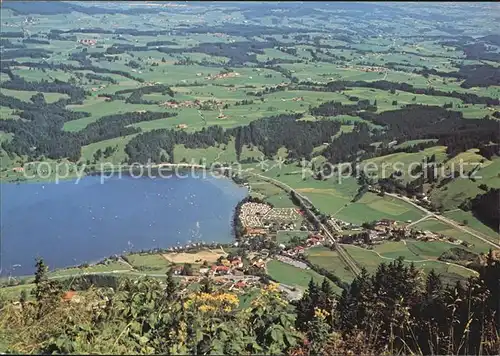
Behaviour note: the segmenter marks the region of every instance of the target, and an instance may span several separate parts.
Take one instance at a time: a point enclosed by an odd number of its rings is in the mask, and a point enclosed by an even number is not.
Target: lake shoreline
[[[79,180],[89,176],[97,176],[112,172],[119,175],[132,175],[132,173],[138,173],[143,172],[148,169],[155,169],[157,172],[162,171],[177,171],[184,172],[188,170],[218,172],[222,172],[221,176],[224,176],[224,171],[231,167],[220,167],[212,169],[209,167],[193,164],[178,163],[180,164],[164,164],[142,165],[117,165],[118,169],[99,170],[94,168],[84,171],[82,175],[76,174],[60,177],[53,175],[46,178],[35,178],[13,177],[10,179],[0,179],[0,183],[13,183],[17,184],[26,183],[55,183],[75,179]]]
[[[184,246],[164,248],[154,248],[146,250],[129,251],[123,254],[116,254],[101,258],[92,262],[78,264],[55,268],[49,270],[49,275],[49,279],[54,278],[69,277],[73,275],[57,277],[50,275],[50,274],[73,269],[80,269],[83,276],[84,275],[100,274],[103,272],[86,272],[85,269],[91,268],[100,265],[104,265],[110,261],[117,261],[131,255],[153,255],[171,253],[192,253],[194,254],[200,251],[205,250],[234,247],[234,242],[218,243],[213,244],[204,244],[193,246],[188,245]],[[6,284],[10,279],[14,279],[18,281],[24,281],[28,283],[31,282],[26,281],[35,277],[35,264],[33,264],[33,274],[2,276],[0,274],[0,284]],[[130,272],[140,273],[142,271],[130,269]],[[124,266],[128,263],[124,262]]]
[[[232,223],[235,206],[248,192],[232,180],[220,179],[211,177],[160,179],[135,179],[122,172],[121,177],[117,174],[105,180],[106,186],[100,183],[99,172],[81,178],[78,185],[66,180],[57,186],[53,183],[35,182],[28,184],[2,183],[2,204],[7,213],[4,219],[9,222],[3,234],[2,254],[11,257],[4,260],[2,276],[13,275],[25,275],[33,272],[35,257],[43,257],[51,268],[67,268],[102,260],[106,256],[158,248],[166,249],[197,242],[234,243],[235,239]],[[23,223],[25,215],[37,217],[29,224]],[[214,210],[214,202],[220,207]],[[22,247],[24,243],[28,248]]]

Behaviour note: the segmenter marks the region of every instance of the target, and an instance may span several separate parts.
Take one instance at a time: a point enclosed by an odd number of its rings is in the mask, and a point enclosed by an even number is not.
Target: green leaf
[[[289,346],[295,346],[297,342],[295,335],[290,334],[286,332],[284,333],[285,339],[286,341]]]
[[[157,315],[155,313],[151,313],[149,316],[148,321],[149,325],[152,327],[156,324],[157,320]]]
[[[196,330],[196,341],[199,342],[203,340],[204,336],[203,332],[198,328]]]
[[[271,339],[276,342],[277,340],[278,342],[279,335],[278,337],[278,332],[277,330],[273,328],[271,331],[270,336],[271,334]]]
[[[140,323],[136,321],[135,321],[130,324],[130,329],[132,332],[139,333],[142,329],[142,327]]]
[[[219,355],[224,353],[224,347],[223,343],[220,340],[214,339],[211,345],[211,354],[214,355]]]
[[[137,334],[133,333],[131,334],[134,338],[140,345],[144,345],[148,343],[149,342],[149,338],[145,336],[141,336]]]

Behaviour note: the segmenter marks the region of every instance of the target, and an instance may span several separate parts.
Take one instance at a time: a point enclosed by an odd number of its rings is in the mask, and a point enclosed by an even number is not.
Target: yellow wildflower
[[[315,307],[315,311],[314,314],[316,318],[320,319],[324,319],[331,314],[328,311]]]
[[[270,292],[277,292],[279,288],[278,289],[279,285],[280,284],[272,282],[267,286],[267,290]]]

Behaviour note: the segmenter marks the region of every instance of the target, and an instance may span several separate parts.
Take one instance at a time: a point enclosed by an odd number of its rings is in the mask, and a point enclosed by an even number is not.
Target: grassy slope
[[[338,277],[342,280],[349,283],[354,279],[354,275],[352,273],[341,259],[336,251],[333,251],[328,248],[321,246],[313,247],[307,250],[306,253],[308,260],[315,265],[319,267],[324,268]]]
[[[479,253],[481,252],[485,253],[489,250],[490,246],[473,236],[461,230],[456,229],[439,221],[435,219],[428,219],[417,224],[413,227],[416,229],[433,231],[444,235],[450,237],[464,241],[465,241],[473,245],[470,248],[474,251]]]
[[[267,269],[268,273],[271,277],[279,282],[292,286],[295,286],[302,289],[307,289],[308,284],[311,278],[317,283],[321,283],[324,277],[310,269],[306,270],[275,260],[272,260],[267,263]]]
[[[432,269],[441,274],[444,279],[450,282],[453,282],[459,279],[466,278],[476,274],[474,271],[454,265],[444,263],[430,260],[429,261],[419,262],[413,262],[417,268],[422,269],[426,274]],[[374,273],[380,263],[387,263],[391,262],[392,258],[389,259],[380,257],[376,252],[350,245],[343,245],[346,250],[354,259],[359,265],[365,267],[369,273]]]

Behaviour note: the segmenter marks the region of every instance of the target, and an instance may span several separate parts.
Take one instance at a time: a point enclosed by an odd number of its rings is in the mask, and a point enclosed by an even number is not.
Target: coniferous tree
[[[62,287],[58,281],[50,281],[48,278],[48,268],[42,259],[38,258],[36,261],[35,287],[32,291],[32,294],[35,298],[37,305],[37,319],[41,318],[45,313],[47,311],[51,310],[55,304],[57,304],[62,293]]]
[[[171,301],[175,299],[177,287],[173,277],[173,273],[171,269],[167,272],[166,285],[165,290],[165,294],[167,298],[167,300]]]
[[[203,293],[212,293],[213,291],[212,283],[210,279],[208,277],[204,277],[200,282],[201,286],[200,287],[200,291]]]

